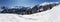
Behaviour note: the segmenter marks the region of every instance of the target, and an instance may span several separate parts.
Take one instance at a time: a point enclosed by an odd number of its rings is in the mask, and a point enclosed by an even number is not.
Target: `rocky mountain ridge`
[[[4,6],[0,7],[1,11],[0,9],[0,13],[12,13],[24,15],[27,15],[35,13],[41,12],[52,9],[53,7],[60,4],[59,2],[48,2],[50,3],[44,2],[46,3],[39,4],[32,7],[33,8],[21,6],[19,8],[19,6],[8,8],[10,7],[6,7]]]

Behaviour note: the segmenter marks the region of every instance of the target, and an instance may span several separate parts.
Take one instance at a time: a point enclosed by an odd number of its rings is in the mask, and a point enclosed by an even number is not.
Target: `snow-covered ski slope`
[[[49,10],[42,12],[37,13],[30,15],[25,15],[21,16],[23,15],[11,14],[0,14],[0,22],[60,22],[60,5],[58,5],[54,7],[50,10]]]

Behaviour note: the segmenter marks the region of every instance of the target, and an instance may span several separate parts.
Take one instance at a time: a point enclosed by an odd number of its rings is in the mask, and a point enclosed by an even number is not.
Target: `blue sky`
[[[42,3],[43,2],[59,2],[60,0],[0,0],[0,6],[31,6]]]

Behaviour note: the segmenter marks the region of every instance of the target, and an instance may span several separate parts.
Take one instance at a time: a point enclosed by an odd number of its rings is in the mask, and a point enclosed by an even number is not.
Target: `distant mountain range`
[[[0,9],[0,13],[12,13],[24,15],[27,15],[35,13],[41,12],[52,9],[53,7],[60,4],[59,2],[44,2],[46,3],[39,4],[32,7],[33,8],[21,6],[9,7],[1,6]]]

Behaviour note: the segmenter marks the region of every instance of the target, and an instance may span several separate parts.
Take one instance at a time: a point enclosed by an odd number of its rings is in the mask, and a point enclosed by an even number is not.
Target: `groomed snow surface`
[[[49,10],[42,12],[37,13],[29,15],[23,15],[13,14],[9,14],[5,13],[7,14],[2,14],[1,12],[0,17],[0,22],[60,22],[60,5],[54,7],[50,10]]]

